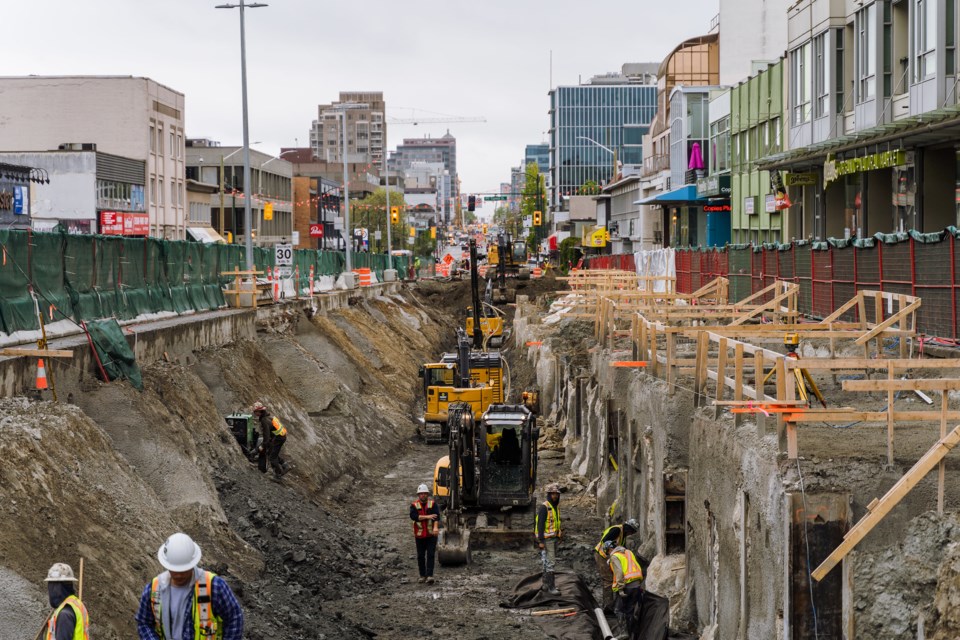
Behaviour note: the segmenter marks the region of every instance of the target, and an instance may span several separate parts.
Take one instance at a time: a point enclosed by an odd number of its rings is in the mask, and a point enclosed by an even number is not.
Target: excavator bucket
[[[456,531],[450,531],[446,529],[442,529],[438,538],[437,553],[437,559],[442,566],[453,566],[469,564],[470,560],[470,529],[460,529]]]

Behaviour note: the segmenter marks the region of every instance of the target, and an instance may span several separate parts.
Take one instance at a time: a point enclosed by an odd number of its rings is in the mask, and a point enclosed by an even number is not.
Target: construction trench
[[[424,444],[416,436],[421,365],[452,347],[454,326],[461,326],[469,288],[463,281],[390,284],[252,311],[221,311],[128,327],[128,336],[144,375],[142,393],[125,381],[101,382],[79,338],[63,338],[50,346],[75,350],[75,358],[49,364],[60,402],[25,398],[36,371],[29,358],[0,359],[0,518],[0,640],[33,638],[49,610],[42,579],[51,562],[84,560],[84,597],[91,614],[93,638],[135,638],[134,614],[142,586],[159,571],[155,549],[174,530],[188,531],[203,548],[203,566],[225,576],[245,607],[247,638],[587,638],[502,604],[519,580],[539,571],[533,546],[477,549],[467,567],[439,567],[435,586],[418,585],[408,506],[416,485],[429,481],[443,448]],[[936,466],[818,583],[809,576],[856,525],[941,437],[941,422],[918,413],[940,413],[939,391],[927,391],[931,406],[913,392],[843,390],[844,382],[907,377],[907,370],[815,370],[813,359],[864,358],[864,348],[852,339],[803,335],[799,350],[830,406],[883,415],[893,394],[897,419],[891,454],[888,424],[831,417],[785,424],[778,411],[797,406],[782,378],[771,380],[764,393],[782,401],[748,400],[758,358],[741,352],[762,343],[761,370],[779,369],[772,352],[783,352],[782,338],[759,332],[736,348],[737,334],[701,338],[682,320],[673,334],[655,313],[605,293],[566,295],[567,282],[546,279],[519,292],[505,353],[515,391],[538,386],[542,405],[538,484],[561,483],[565,539],[558,570],[578,573],[600,599],[592,549],[604,527],[634,516],[642,527],[631,543],[650,561],[645,587],[670,599],[671,629],[685,638],[960,638],[960,476],[955,454],[944,457],[943,505]],[[292,431],[284,452],[295,467],[280,483],[267,480],[241,453],[222,418],[257,400],[264,400]],[[960,379],[948,352],[941,367],[909,370],[910,379]],[[901,346],[880,331],[879,356],[899,357]],[[947,386],[949,430],[958,424],[958,399]],[[649,316],[642,331],[634,313]],[[719,395],[716,379],[731,381]]]

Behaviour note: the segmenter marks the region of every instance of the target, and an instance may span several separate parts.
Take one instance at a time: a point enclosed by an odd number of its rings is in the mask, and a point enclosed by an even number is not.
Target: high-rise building
[[[591,180],[599,184],[608,183],[614,176],[614,150],[620,163],[635,166],[641,165],[644,157],[642,138],[647,133],[657,108],[657,64],[653,63],[624,64],[621,72],[595,76],[586,84],[557,87],[550,91],[550,120],[549,195],[551,210],[558,211],[561,207],[561,197],[575,194],[581,185]]]
[[[29,76],[0,78],[0,91],[3,95],[3,124],[0,128],[0,151],[47,151],[87,144],[101,154],[110,154],[145,163],[145,209],[148,216],[151,236],[172,239],[184,239],[186,235],[186,214],[184,112],[185,95],[148,78],[125,76]]]
[[[449,184],[439,204],[443,221],[449,221],[454,211],[454,203],[459,196],[459,181],[457,177],[457,161],[456,138],[449,131],[439,138],[405,138],[395,151],[391,153],[388,162],[389,172],[407,172],[414,166],[421,166],[425,163],[431,165],[442,164],[443,171],[436,174],[441,180],[445,171]]]
[[[525,160],[524,165],[536,162],[541,172],[546,173],[549,168],[549,143],[535,144],[527,145],[525,149]]]
[[[313,121],[310,136],[310,145],[316,158],[329,164],[342,164],[343,144],[343,124],[346,119],[346,150],[347,162],[353,164],[369,164],[380,173],[384,167],[384,141],[386,136],[385,105],[382,92],[341,92],[338,101],[318,107],[318,119]]]

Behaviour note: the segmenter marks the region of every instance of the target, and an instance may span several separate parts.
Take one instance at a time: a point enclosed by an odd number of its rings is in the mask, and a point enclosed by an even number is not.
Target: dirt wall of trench
[[[42,578],[52,562],[85,560],[85,594],[96,637],[111,640],[135,636],[133,618],[142,586],[161,569],[154,556],[163,539],[176,530],[188,531],[204,549],[203,565],[225,576],[240,596],[248,617],[247,637],[330,637],[359,638],[365,635],[321,611],[320,601],[341,597],[361,586],[374,586],[378,576],[359,575],[343,563],[367,563],[394,553],[375,538],[365,538],[338,515],[337,497],[355,484],[369,464],[391,454],[415,433],[412,405],[419,382],[417,367],[449,339],[449,322],[438,309],[425,307],[410,294],[351,298],[350,304],[327,312],[293,311],[261,321],[256,337],[194,352],[180,362],[142,362],[145,387],[140,393],[124,382],[104,384],[82,368],[64,368],[57,380],[62,403],[29,403],[19,398],[3,399],[0,431],[0,516],[9,525],[0,529],[0,640],[31,637],[48,610]],[[280,485],[267,479],[241,455],[222,417],[259,399],[265,402],[290,430],[284,453],[295,467]],[[290,597],[316,596],[317,607],[305,615],[283,605]]]

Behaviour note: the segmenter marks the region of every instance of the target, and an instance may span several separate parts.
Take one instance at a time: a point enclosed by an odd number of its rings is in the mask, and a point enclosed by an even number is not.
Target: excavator
[[[454,403],[448,409],[448,455],[438,461],[435,471],[434,486],[444,510],[443,524],[438,541],[437,558],[441,565],[462,565],[470,562],[472,538],[477,544],[489,536],[501,542],[522,541],[530,537],[527,521],[520,522],[522,515],[533,504],[537,470],[537,444],[539,437],[535,414],[525,405],[491,404],[478,420],[470,404]]]
[[[512,303],[516,301],[516,288],[508,288],[507,277],[513,277],[519,280],[529,279],[530,275],[529,269],[524,266],[526,258],[526,245],[522,240],[512,241],[509,232],[498,233],[497,244],[489,247],[487,255],[488,266],[496,268],[495,279],[496,284],[492,297],[494,303],[499,304]]]
[[[476,416],[480,416],[491,404],[505,401],[503,382],[503,361],[499,351],[482,352],[471,349],[471,342],[462,329],[457,328],[458,348],[456,353],[443,354],[440,362],[424,364],[420,369],[420,375],[423,379],[425,403],[423,419],[423,436],[427,442],[446,442],[447,435],[448,407],[454,403],[466,403],[472,406]]]
[[[499,348],[504,343],[504,319],[500,312],[493,307],[492,294],[492,280],[488,281],[484,302],[481,302],[479,294],[479,277],[477,265],[477,249],[475,239],[470,239],[469,244],[471,272],[471,305],[467,310],[468,314],[465,323],[465,330],[467,335],[473,337],[473,349]]]

